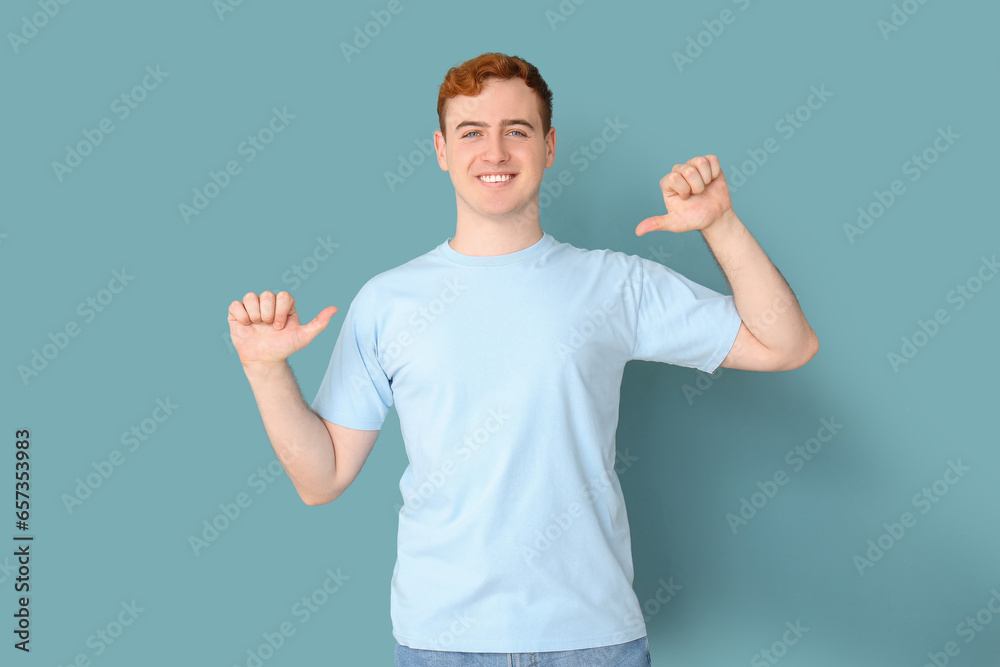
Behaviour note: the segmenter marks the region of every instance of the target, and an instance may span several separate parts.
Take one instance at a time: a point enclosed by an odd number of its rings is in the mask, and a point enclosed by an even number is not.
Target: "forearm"
[[[745,325],[760,342],[772,351],[793,356],[813,345],[816,335],[806,319],[792,290],[749,231],[731,209],[701,232],[725,275],[732,291],[736,307]]]
[[[287,361],[268,363],[244,364],[244,369],[257,403],[266,433],[278,459],[304,501],[329,502],[336,470],[334,446],[329,432],[320,418],[305,402]]]

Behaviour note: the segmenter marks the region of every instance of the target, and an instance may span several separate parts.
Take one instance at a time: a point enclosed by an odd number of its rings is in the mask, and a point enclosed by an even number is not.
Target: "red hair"
[[[552,94],[536,67],[521,58],[500,53],[485,53],[449,69],[440,88],[437,108],[439,117],[440,129],[445,136],[445,109],[447,100],[459,95],[478,96],[491,77],[503,80],[519,78],[525,81],[526,85],[534,91],[538,97],[538,105],[543,127],[543,136],[547,135],[551,126],[552,104]]]

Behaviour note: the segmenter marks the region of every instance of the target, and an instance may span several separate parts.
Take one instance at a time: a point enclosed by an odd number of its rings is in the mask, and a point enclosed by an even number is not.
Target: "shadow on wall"
[[[707,656],[703,641],[695,638],[722,621],[732,629],[726,642],[712,650],[746,652],[739,647],[769,646],[776,636],[797,643],[811,624],[835,625],[849,638],[842,607],[828,604],[834,598],[853,608],[843,591],[857,585],[858,575],[842,551],[857,547],[853,533],[846,538],[836,524],[851,526],[850,513],[842,510],[856,501],[858,480],[841,480],[831,474],[831,449],[843,450],[852,433],[836,410],[841,401],[828,400],[810,387],[808,367],[786,373],[756,373],[722,368],[713,375],[665,364],[643,362],[628,364],[623,381],[617,448],[636,460],[624,475],[619,469],[628,509],[636,574],[634,585],[651,638],[660,636],[670,645]]]

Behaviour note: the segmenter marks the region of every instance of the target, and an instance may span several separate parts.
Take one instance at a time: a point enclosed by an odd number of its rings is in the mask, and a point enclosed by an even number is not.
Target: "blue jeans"
[[[585,649],[531,653],[476,653],[413,649],[396,643],[395,650],[395,667],[652,667],[647,638],[643,637],[626,643]]]

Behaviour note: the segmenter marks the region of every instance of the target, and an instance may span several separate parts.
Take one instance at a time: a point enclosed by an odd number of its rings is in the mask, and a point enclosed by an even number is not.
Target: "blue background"
[[[986,606],[1000,586],[996,333],[1000,279],[976,283],[977,270],[1000,249],[994,209],[999,5],[983,2],[662,2],[506,3],[410,2],[349,58],[342,50],[388,3],[246,2],[222,12],[212,2],[56,4],[15,0],[0,9],[3,106],[0,278],[5,286],[1,498],[13,499],[14,430],[31,431],[32,651],[13,650],[13,556],[0,557],[5,664],[70,665],[81,653],[95,665],[239,665],[286,621],[296,630],[263,665],[392,665],[389,584],[395,557],[399,476],[407,463],[393,410],[362,473],[341,499],[318,508],[303,505],[286,476],[261,477],[257,470],[278,467],[229,336],[227,306],[249,291],[290,290],[305,320],[331,304],[341,308],[324,334],[290,359],[307,402],[315,396],[349,302],[367,279],[433,248],[456,231],[451,181],[416,145],[437,130],[436,91],[447,69],[487,50],[519,55],[538,66],[554,93],[557,158],[546,184],[568,169],[575,179],[542,212],[542,230],[581,248],[610,248],[663,262],[699,283],[729,293],[722,274],[698,233],[633,235],[640,219],[665,212],[657,181],[678,162],[715,152],[732,183],[735,210],[789,282],[822,343],[820,353],[803,368],[783,373],[716,373],[636,361],[626,367],[617,442],[633,540],[636,592],[645,609],[653,665],[770,665],[759,651],[782,653],[781,665],[923,665],[954,641],[950,665],[1000,665],[1000,616]],[[178,211],[232,159],[241,171],[189,222]],[[205,548],[194,549],[190,539],[241,494],[251,501]],[[798,471],[785,455],[815,436],[824,417],[844,426]],[[295,116],[251,162],[238,146],[268,124],[276,108]],[[789,477],[744,525],[727,520],[779,470]],[[845,231],[896,179],[906,188],[861,234]],[[104,118],[115,127],[68,173],[54,169]],[[572,154],[598,138],[609,117],[628,127],[583,169]],[[940,308],[949,318],[903,364],[889,361]],[[329,570],[349,577],[306,620],[295,606],[322,586]],[[167,73],[123,119],[114,101],[142,83],[148,67]],[[117,449],[124,461],[78,504],[65,501]],[[122,268],[134,278],[91,316],[77,305],[101,295]],[[913,497],[943,478],[951,460],[969,469],[921,507]],[[110,645],[96,639],[129,603],[143,609]],[[130,452],[121,435],[146,420],[147,438]],[[914,180],[904,164],[925,151],[934,162]],[[797,644],[781,648],[787,622],[809,628]],[[856,564],[880,538],[890,548],[865,568]],[[779,148],[760,166],[747,162],[771,137]],[[916,520],[897,540],[886,532],[906,511]],[[179,406],[161,424],[152,420],[157,399]],[[320,240],[339,244],[324,262],[310,262]],[[668,603],[656,601],[661,579],[681,587]],[[51,339],[72,322],[79,328],[58,351]],[[814,86],[832,95],[815,109],[804,107]],[[959,136],[940,154],[932,148],[940,130]],[[791,136],[775,124],[798,111],[801,123]],[[22,372],[47,345],[50,358],[34,374]],[[951,290],[973,279],[960,309]],[[295,283],[294,266],[312,269]]]

